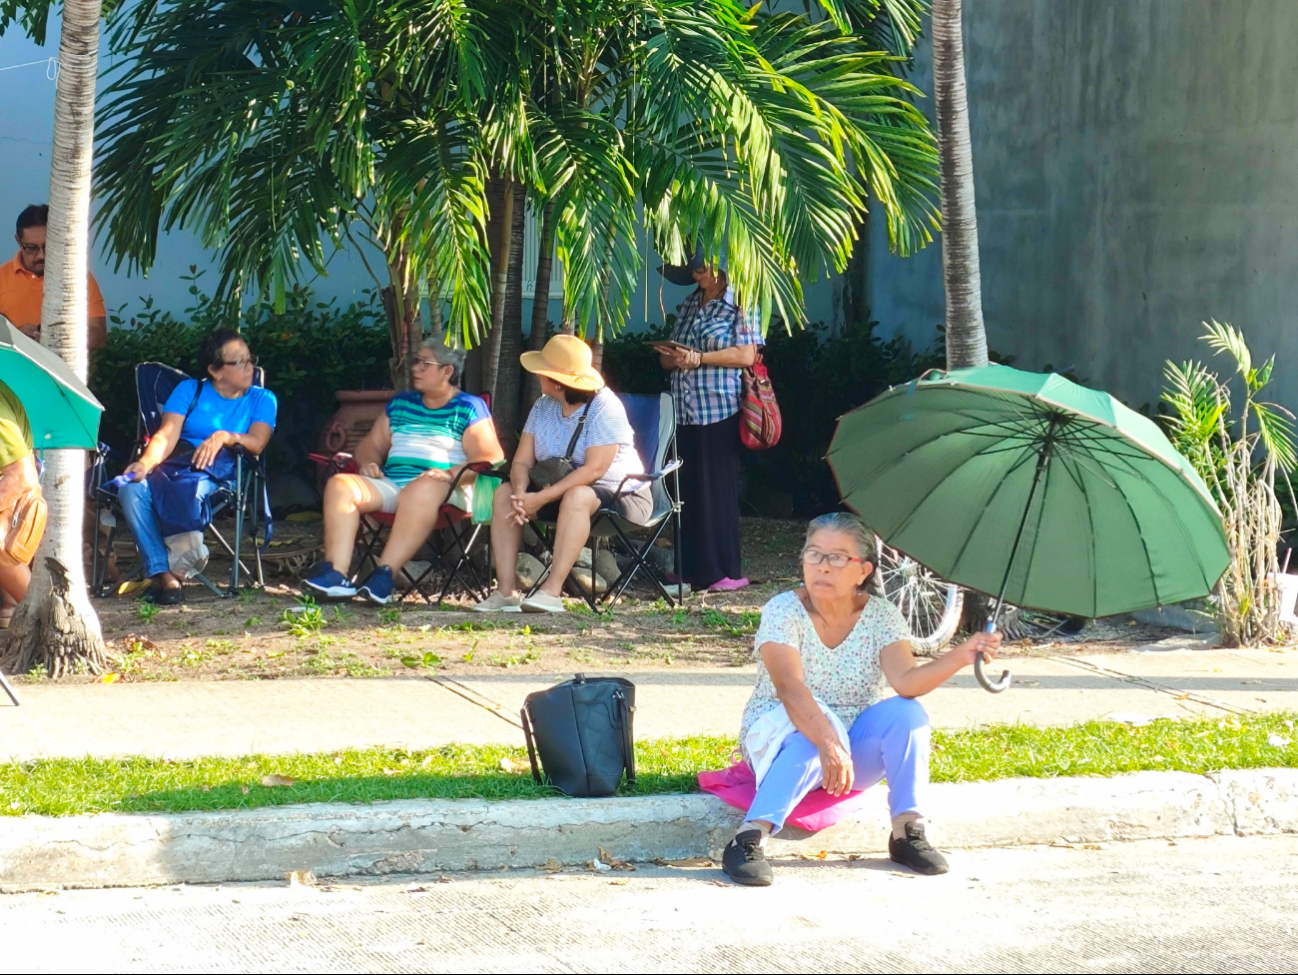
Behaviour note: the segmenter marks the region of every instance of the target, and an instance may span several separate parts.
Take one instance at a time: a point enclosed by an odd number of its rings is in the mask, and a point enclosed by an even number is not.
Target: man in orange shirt
[[[0,266],[0,314],[30,337],[39,342],[48,211],[48,205],[30,205],[21,212],[17,220],[16,237],[20,249],[14,259]],[[101,291],[93,275],[88,275],[88,346],[91,351],[102,348],[107,340],[106,311]]]

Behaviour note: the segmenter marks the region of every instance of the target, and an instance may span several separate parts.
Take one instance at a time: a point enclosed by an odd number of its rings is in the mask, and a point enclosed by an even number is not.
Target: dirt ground
[[[796,583],[800,575],[798,559],[804,525],[800,522],[751,518],[743,521],[744,565],[754,585],[735,594],[695,594],[675,609],[643,589],[597,617],[576,600],[571,613],[560,615],[472,614],[464,597],[449,599],[442,610],[414,599],[382,609],[357,601],[303,608],[296,576],[318,556],[319,523],[277,523],[276,542],[268,551],[267,589],[243,589],[235,599],[219,599],[198,584],[188,586],[186,602],[173,608],[141,603],[134,594],[95,600],[110,653],[111,679],[126,681],[252,679],[343,676],[385,676],[397,673],[477,674],[509,669],[538,673],[742,666],[751,664],[752,639],[765,601]],[[1091,622],[1078,636],[1012,643],[1003,651],[1010,655],[1113,652],[1161,639],[1176,632],[1117,618]],[[207,575],[218,583],[228,578],[229,562],[214,558]],[[86,675],[72,680],[103,679]]]

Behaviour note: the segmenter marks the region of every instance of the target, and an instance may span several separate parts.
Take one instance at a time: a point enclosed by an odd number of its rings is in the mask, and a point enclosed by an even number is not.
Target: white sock
[[[892,837],[895,839],[904,839],[906,835],[905,828],[907,823],[914,822],[922,822],[922,815],[914,811],[901,814],[892,820]]]
[[[759,845],[764,848],[771,833],[771,825],[763,821],[744,821],[737,830],[737,835],[748,830],[756,829],[762,834]]]

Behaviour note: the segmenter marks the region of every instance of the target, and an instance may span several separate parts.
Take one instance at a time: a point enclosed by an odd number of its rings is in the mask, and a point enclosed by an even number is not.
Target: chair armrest
[[[625,475],[614,496],[614,500],[618,500],[626,493],[630,493],[638,489],[639,485],[629,491],[625,489],[628,481],[638,481],[642,484],[655,482],[678,469],[682,464],[681,459],[675,459],[667,464],[660,470],[653,473],[637,473]]]
[[[448,494],[455,491],[461,479],[466,472],[472,472],[478,475],[488,474],[493,473],[496,469],[496,465],[491,462],[485,461],[479,461],[475,462],[470,462],[461,467],[452,480]]]
[[[319,465],[330,467],[330,473],[356,473],[360,470],[351,453],[339,452],[332,455],[327,455],[316,453],[307,454],[307,459]]]

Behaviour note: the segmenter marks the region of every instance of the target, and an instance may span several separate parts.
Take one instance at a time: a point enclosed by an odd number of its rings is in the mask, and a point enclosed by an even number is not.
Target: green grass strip
[[[525,799],[558,795],[553,789],[532,783],[524,748],[496,746],[451,746],[437,749],[412,751],[376,748],[328,753],[173,761],[152,759],[54,759],[0,764],[0,813],[59,815],[101,812],[170,812],[247,808],[310,802],[367,802],[417,798],[462,799]],[[1099,721],[1063,728],[1037,728],[1023,725],[934,734],[932,780],[938,783],[1009,778],[1104,775],[1145,770],[1174,770],[1203,774],[1229,768],[1298,767],[1298,735],[1293,714],[1190,721],[1159,720],[1142,728]],[[697,771],[727,766],[735,743],[731,738],[697,737],[637,743],[638,785],[619,794],[634,795],[695,792]],[[266,786],[261,780],[274,774],[295,780],[291,786]]]

